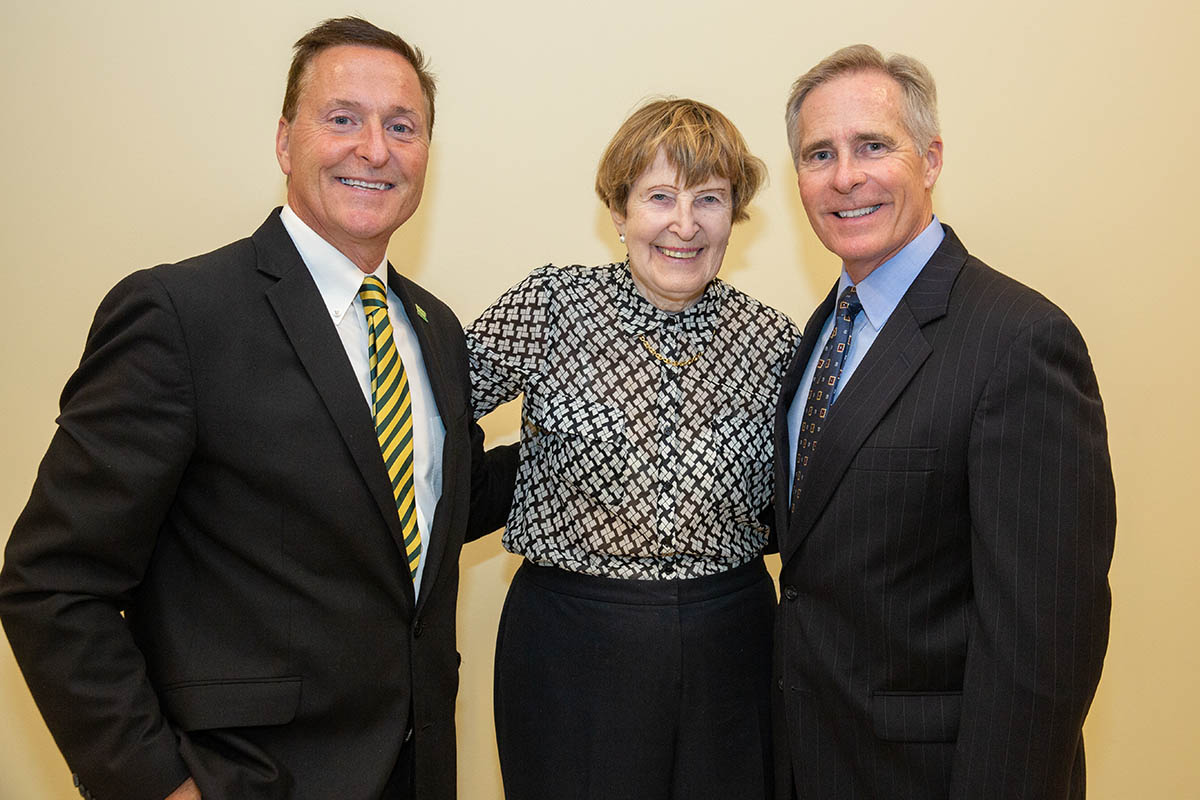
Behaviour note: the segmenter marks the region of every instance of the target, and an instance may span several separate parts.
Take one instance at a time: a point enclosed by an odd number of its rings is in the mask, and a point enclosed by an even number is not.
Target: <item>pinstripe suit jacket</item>
[[[789,509],[787,412],[820,329],[835,300],[833,291],[812,316],[784,384],[776,418],[777,527],[781,557],[781,596],[776,633],[776,708],[779,797],[812,800],[902,798],[1080,798],[1085,794],[1081,727],[1097,685],[1107,642],[1110,599],[1107,576],[1114,541],[1115,503],[1103,408],[1085,343],[1067,316],[1045,298],[971,257],[948,226],[945,239],[916,279],[831,409],[796,505]]]

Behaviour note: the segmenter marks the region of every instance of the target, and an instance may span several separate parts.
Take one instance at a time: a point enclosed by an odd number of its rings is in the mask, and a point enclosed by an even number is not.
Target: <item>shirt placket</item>
[[[679,492],[678,483],[674,478],[680,457],[680,427],[682,399],[680,380],[681,368],[659,361],[659,388],[657,406],[658,418],[661,422],[658,431],[658,459],[656,527],[660,557],[671,560],[662,566],[662,578],[677,578],[675,558],[677,554],[679,533],[678,526]],[[679,317],[670,317],[660,331],[662,356],[678,362],[686,358],[681,346],[682,334]]]

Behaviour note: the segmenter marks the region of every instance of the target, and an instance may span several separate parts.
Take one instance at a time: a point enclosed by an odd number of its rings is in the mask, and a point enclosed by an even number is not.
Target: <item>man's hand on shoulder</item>
[[[169,795],[165,800],[201,800],[201,794],[194,780],[190,777]]]

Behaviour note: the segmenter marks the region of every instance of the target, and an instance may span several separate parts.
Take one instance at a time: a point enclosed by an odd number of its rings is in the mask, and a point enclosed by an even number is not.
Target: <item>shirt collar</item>
[[[941,243],[944,237],[944,231],[935,214],[929,225],[895,255],[877,267],[855,286],[868,321],[875,330],[880,331],[915,279]],[[838,297],[853,282],[843,267],[838,287]]]
[[[347,257],[303,222],[286,204],[281,211],[281,220],[310,272],[335,324],[339,323],[352,306],[366,275]],[[386,256],[372,274],[379,278],[387,287],[388,283]]]
[[[631,336],[657,331],[670,326],[676,326],[683,334],[693,334],[704,340],[711,334],[717,322],[722,301],[728,293],[728,285],[719,279],[713,279],[695,304],[679,312],[666,311],[658,308],[641,294],[633,280],[627,259],[614,271],[616,295],[615,313],[622,328]]]

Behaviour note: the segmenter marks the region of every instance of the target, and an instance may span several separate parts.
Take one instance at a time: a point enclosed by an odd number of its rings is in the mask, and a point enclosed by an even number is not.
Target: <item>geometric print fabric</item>
[[[749,561],[763,549],[768,531],[758,518],[772,498],[772,424],[782,376],[798,344],[799,332],[787,317],[716,279],[692,307],[676,313],[657,309],[637,291],[627,265],[542,267],[504,294],[467,329],[476,417],[523,394],[520,458],[513,506],[504,535],[504,547],[535,562],[581,573],[631,579],[689,578],[718,573]],[[698,358],[685,366],[671,366],[652,356],[639,337],[672,362]]]
[[[359,291],[368,325],[368,346],[375,427],[385,465],[390,479],[403,533],[403,539],[411,576],[415,577],[419,565],[422,546],[417,522],[414,474],[413,427],[411,400],[407,377],[395,345],[387,308],[386,291],[381,279],[368,275]]]
[[[837,383],[849,348],[855,315],[863,308],[855,287],[851,285],[844,290],[837,303],[833,327],[818,360],[803,415],[801,419],[791,500],[795,504],[802,490],[802,481],[812,455],[816,451],[817,441],[835,394]]]

